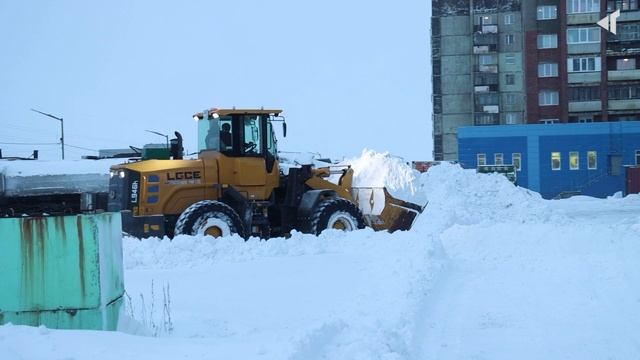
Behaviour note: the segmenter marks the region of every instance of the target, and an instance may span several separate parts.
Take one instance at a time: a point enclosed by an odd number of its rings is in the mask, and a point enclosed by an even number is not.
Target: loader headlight
[[[116,176],[116,172],[115,170],[111,170],[110,173],[110,178],[112,178]]]
[[[124,170],[120,170],[119,173],[118,172],[120,178],[125,178],[125,172]]]

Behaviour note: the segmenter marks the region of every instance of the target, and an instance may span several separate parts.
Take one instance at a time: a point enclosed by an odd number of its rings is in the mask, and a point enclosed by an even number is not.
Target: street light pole
[[[29,110],[39,113],[43,115],[54,119],[60,121],[61,127],[61,139],[60,137],[61,145],[61,149],[62,159],[63,161],[65,157],[64,136],[64,125],[63,118],[60,118],[50,114],[42,112],[33,108]]]
[[[148,130],[144,130],[150,133],[152,133],[161,136],[165,137],[167,146],[168,149],[169,147],[169,136],[165,134],[156,131]]]

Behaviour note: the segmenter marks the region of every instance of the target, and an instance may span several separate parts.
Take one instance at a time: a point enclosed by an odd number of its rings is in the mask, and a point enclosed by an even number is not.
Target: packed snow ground
[[[412,171],[397,159],[367,150],[360,157],[349,160],[355,169],[357,186],[388,186],[393,194],[418,203],[430,202],[411,231],[391,234],[363,230],[351,233],[328,231],[317,237],[296,233],[289,239],[243,240],[239,238],[181,237],[172,240],[124,238],[125,280],[128,298],[121,332],[69,331],[8,325],[0,327],[0,354],[6,359],[315,359],[634,359],[640,354],[640,218],[640,197],[597,199],[582,197],[548,202],[535,193],[512,185],[501,175],[482,175],[443,163],[423,175]],[[170,311],[164,311],[167,296],[170,300]]]

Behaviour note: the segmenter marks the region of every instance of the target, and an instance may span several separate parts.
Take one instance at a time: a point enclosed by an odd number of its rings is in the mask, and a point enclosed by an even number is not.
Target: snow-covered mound
[[[121,163],[126,162],[126,159],[101,159],[99,160],[16,160],[10,161],[4,160],[0,160],[0,172],[6,176],[24,176],[47,175],[87,174],[109,174],[110,166]]]
[[[350,164],[354,171],[354,176],[353,187],[386,187],[392,195],[401,199],[418,203],[424,202],[424,196],[416,192],[415,182],[419,174],[416,170],[411,169],[402,159],[392,156],[387,153],[379,153],[372,150],[365,149],[359,157],[344,160],[341,164]]]
[[[140,240],[132,238],[124,238],[125,268],[127,272],[127,290],[133,301],[128,305],[135,318],[146,323],[163,323],[160,311],[151,319],[140,311],[144,308],[143,298],[149,303],[154,296],[149,283],[149,274],[154,274],[156,304],[162,304],[161,285],[170,283],[173,312],[173,338],[211,337],[225,339],[244,339],[228,354],[221,352],[219,344],[212,343],[215,353],[223,357],[281,359],[310,359],[316,353],[332,359],[361,359],[406,357],[412,348],[413,330],[417,325],[414,315],[422,300],[422,294],[429,289],[444,260],[442,250],[430,236],[413,236],[409,238],[400,232],[391,235],[367,229],[350,233],[327,231],[318,236],[295,233],[288,239],[276,238],[266,241],[253,238],[246,242],[238,237],[223,238],[179,236],[172,241],[154,239]]]
[[[350,161],[356,172],[355,183],[360,186],[385,186],[412,199],[427,198],[430,203],[412,230],[390,234],[366,229],[348,233],[331,230],[315,236],[294,232],[291,237],[268,240],[179,236],[172,240],[124,238],[126,302],[125,314],[140,322],[145,331],[123,322],[122,332],[63,331],[7,325],[0,327],[0,352],[6,359],[46,359],[50,358],[154,360],[179,358],[296,359],[636,359],[638,352],[637,328],[640,323],[640,265],[640,195],[605,200],[583,197],[547,202],[536,193],[512,185],[501,175],[478,174],[455,165],[441,164],[422,174],[414,172],[399,159],[367,150]],[[135,336],[131,333],[157,336]]]
[[[401,160],[386,153],[380,153],[370,150],[364,150],[360,157],[345,160],[343,164],[350,164],[354,170],[354,187],[386,187],[393,196],[422,205],[429,202],[424,214],[418,218],[417,225],[436,222],[444,225],[459,224],[472,224],[484,222],[507,221],[523,222],[538,221],[546,221],[552,216],[546,202],[538,193],[514,185],[500,174],[480,174],[472,170],[463,169],[457,164],[444,163],[431,167],[427,173],[419,173]]]
[[[547,203],[538,193],[519,187],[515,186],[502,175],[498,174],[480,174],[472,170],[463,169],[457,164],[442,163],[429,169],[426,173],[421,174],[416,187],[430,201],[424,214],[418,219],[418,223],[430,222],[435,220],[444,221],[448,224],[473,224],[485,222],[545,222],[552,216]]]

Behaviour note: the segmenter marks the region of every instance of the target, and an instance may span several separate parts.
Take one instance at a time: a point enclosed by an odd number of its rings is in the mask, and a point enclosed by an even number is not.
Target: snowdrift
[[[350,233],[328,230],[317,237],[298,233],[270,240],[179,236],[172,240],[124,238],[125,280],[128,297],[123,333],[48,330],[13,326],[0,326],[0,352],[12,358],[47,359],[53,353],[62,358],[170,359],[175,357],[263,359],[441,359],[634,358],[639,347],[635,331],[640,323],[640,265],[640,196],[602,200],[582,197],[558,201],[545,201],[536,193],[513,185],[502,176],[481,174],[444,163],[422,174],[410,169],[401,159],[366,149],[359,157],[344,161],[354,167],[356,186],[386,186],[394,196],[417,203],[430,202],[411,231],[390,234],[366,229]],[[166,297],[170,293],[171,331],[166,331]]]

